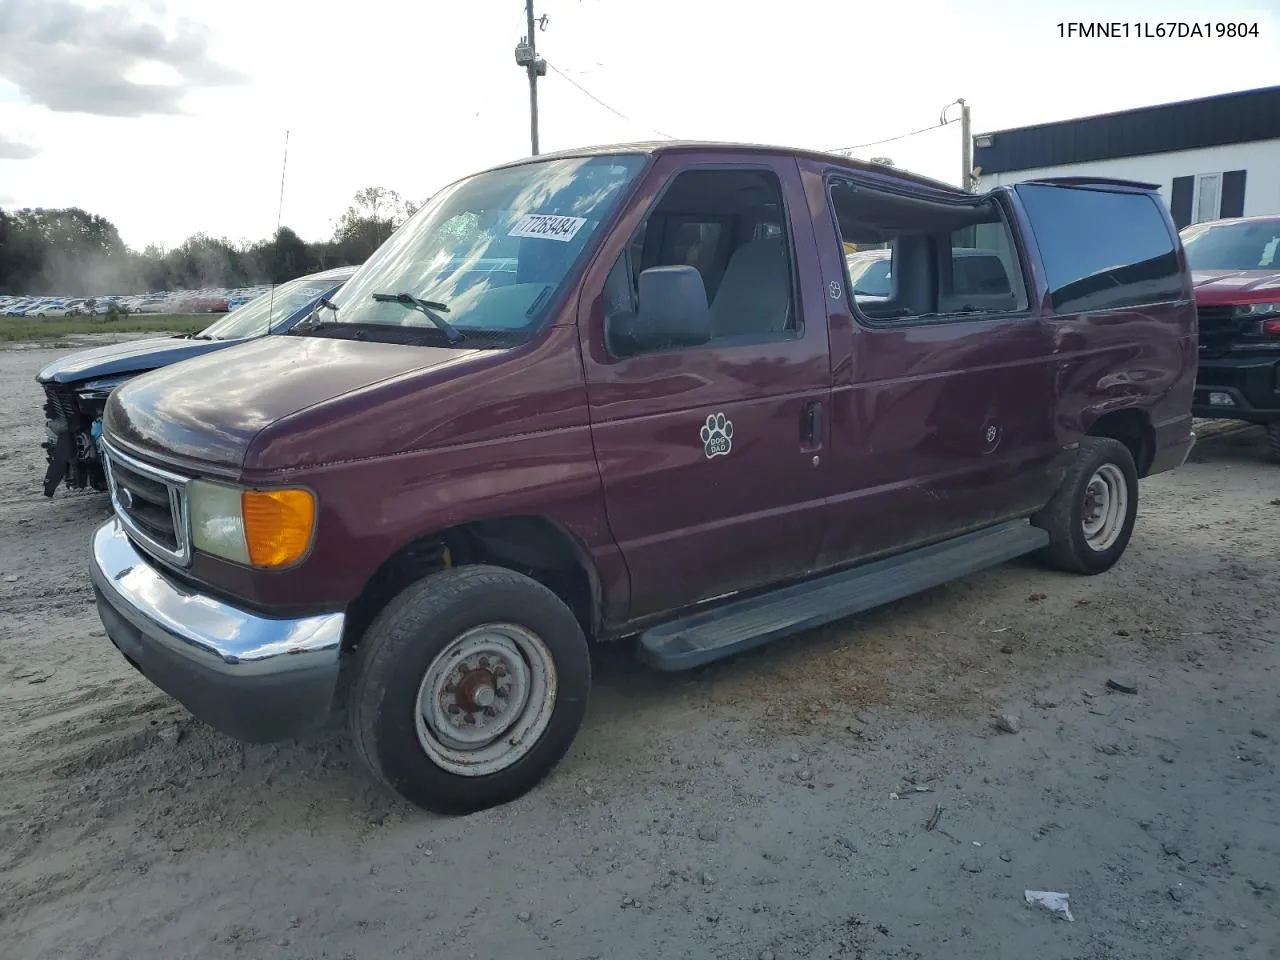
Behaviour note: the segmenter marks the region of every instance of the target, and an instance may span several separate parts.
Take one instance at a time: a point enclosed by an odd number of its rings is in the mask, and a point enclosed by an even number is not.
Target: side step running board
[[[1049,535],[1026,521],[1013,521],[746,599],[726,603],[681,619],[653,626],[640,635],[640,659],[659,670],[674,671],[692,668],[879,606],[1005,562],[1047,546]]]

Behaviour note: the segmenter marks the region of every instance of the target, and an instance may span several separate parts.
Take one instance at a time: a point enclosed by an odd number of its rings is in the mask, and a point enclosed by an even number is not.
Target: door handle
[[[801,440],[806,447],[812,448],[820,446],[822,441],[822,401],[812,401],[805,405],[802,421]]]

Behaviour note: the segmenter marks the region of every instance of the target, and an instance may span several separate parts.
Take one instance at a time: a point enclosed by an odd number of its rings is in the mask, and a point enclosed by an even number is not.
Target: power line
[[[892,142],[935,130],[957,122],[958,121],[954,119],[940,122],[921,129],[884,139],[851,146],[830,149],[824,152],[833,153],[851,151]]]
[[[266,331],[269,335],[274,313],[274,296],[276,285],[274,278],[280,266],[279,257],[279,248],[282,223],[282,216],[289,137],[289,131],[286,130],[282,168],[277,220],[277,228],[274,240],[273,257],[272,281],[266,327]]]
[[[674,140],[678,138],[652,127],[648,126],[630,117],[608,104],[592,93],[553,64],[548,61],[548,67],[554,72],[596,103],[627,122],[639,124],[667,139]]]
[[[284,153],[282,163],[282,169],[278,208],[277,225],[277,234],[282,226],[282,217],[283,201],[285,182],[285,176],[287,168],[287,160],[289,137],[289,132],[287,129],[284,144]]]

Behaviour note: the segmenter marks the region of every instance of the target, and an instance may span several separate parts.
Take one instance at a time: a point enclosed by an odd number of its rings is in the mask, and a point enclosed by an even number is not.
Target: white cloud
[[[20,160],[29,159],[37,155],[39,151],[34,145],[26,143],[0,133],[0,160]]]
[[[122,5],[91,5],[70,0],[0,0],[0,71],[30,103],[55,111],[118,117],[134,117],[181,112],[183,95],[190,89],[238,82],[242,76],[210,57],[208,32],[203,26],[184,19],[158,23],[153,5],[141,9]],[[150,63],[166,68],[175,82],[138,82],[134,70]]]

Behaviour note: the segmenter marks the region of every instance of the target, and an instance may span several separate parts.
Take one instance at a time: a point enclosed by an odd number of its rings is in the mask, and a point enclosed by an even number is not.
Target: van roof
[[[807,159],[835,167],[909,181],[925,187],[963,197],[974,197],[982,194],[968,194],[956,186],[898,168],[858,160],[823,151],[773,145],[710,141],[642,141],[638,142],[586,146],[531,156],[495,166],[489,169],[503,169],[546,160],[627,154],[655,155],[668,153],[705,152],[786,155]]]

